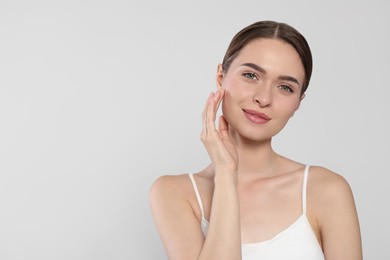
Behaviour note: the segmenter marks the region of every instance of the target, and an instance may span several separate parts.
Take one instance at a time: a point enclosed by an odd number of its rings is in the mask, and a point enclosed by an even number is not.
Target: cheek
[[[285,117],[288,118],[292,117],[297,109],[299,103],[291,100],[286,100],[277,103],[281,105],[275,110],[282,112]]]
[[[237,107],[240,102],[239,101],[237,97],[231,89],[227,89],[226,88],[225,93],[222,103],[222,112],[225,118],[228,122],[229,124],[231,117],[234,117],[234,112],[235,114],[234,107]]]
[[[222,84],[222,86],[225,91],[224,97],[222,103],[222,113],[226,116],[228,115],[228,111],[234,101],[234,99],[233,97],[237,95],[235,93],[237,92],[236,87],[236,82],[235,78],[229,77],[227,78],[225,78]]]
[[[239,76],[233,75],[234,76],[227,77],[223,83],[222,87],[225,89],[225,93],[224,98],[222,104],[222,111],[224,115],[229,119],[234,113],[238,113],[237,108],[243,103],[247,103],[249,99],[250,101],[253,94],[252,92],[254,88],[248,85],[250,84],[246,82],[239,78]]]
[[[222,86],[225,90],[225,98],[230,101],[234,101],[239,102],[245,99],[249,96],[251,95],[250,90],[251,89],[247,82],[246,82],[241,79],[237,75],[233,75],[224,81]]]
[[[249,96],[244,93],[246,91],[241,91],[239,87],[234,87],[230,86],[229,88],[225,89],[225,93],[222,104],[222,112],[225,118],[229,124],[231,123],[233,119],[240,115],[241,111],[241,109],[244,105],[242,104],[246,104]]]
[[[225,115],[227,115],[228,109],[229,108],[231,103],[231,99],[230,92],[226,90],[225,93],[224,97],[222,101],[222,113]]]
[[[247,85],[247,83],[242,80],[239,75],[234,75],[227,77],[223,82],[223,88],[227,91],[234,93],[235,92],[240,92],[245,89],[245,88]]]

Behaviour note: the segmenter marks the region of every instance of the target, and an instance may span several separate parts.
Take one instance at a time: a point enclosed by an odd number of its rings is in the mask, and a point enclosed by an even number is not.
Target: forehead
[[[232,67],[239,67],[241,64],[249,62],[254,63],[260,66],[270,73],[274,73],[278,75],[285,75],[297,77],[302,83],[304,78],[304,70],[302,62],[297,52],[292,45],[277,39],[257,39],[250,42],[240,50],[239,54],[232,63]]]

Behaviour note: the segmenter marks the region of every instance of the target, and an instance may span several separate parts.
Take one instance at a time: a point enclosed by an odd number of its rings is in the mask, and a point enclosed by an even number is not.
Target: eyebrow
[[[245,63],[240,66],[246,66],[254,69],[263,74],[267,74],[265,69],[256,64],[252,63]],[[299,85],[300,87],[300,85],[299,81],[295,78],[290,76],[284,75],[282,75],[278,77],[278,79],[290,81],[295,83]]]

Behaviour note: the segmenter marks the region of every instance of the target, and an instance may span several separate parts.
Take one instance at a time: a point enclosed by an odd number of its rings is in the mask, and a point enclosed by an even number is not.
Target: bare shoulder
[[[150,190],[150,198],[152,203],[155,200],[160,201],[158,200],[163,200],[167,198],[174,199],[184,198],[186,193],[188,192],[188,188],[189,180],[188,174],[181,174],[179,175],[164,175],[157,178],[153,183]]]
[[[192,204],[194,204],[193,200],[194,194],[191,182],[188,174],[181,174],[179,175],[167,175],[157,178],[152,185],[150,191],[150,205],[153,218],[167,254],[170,259],[195,259],[199,252],[204,240],[200,227],[199,220],[194,212]]]
[[[344,220],[350,224],[355,222],[355,230],[358,230],[357,214],[352,191],[350,186],[346,179],[341,175],[323,167],[314,166],[310,168],[310,173],[308,183],[308,202],[313,214],[314,214],[322,233],[325,235],[327,230],[341,229],[341,224]],[[346,228],[346,223],[342,225]]]
[[[314,216],[316,228],[320,237],[325,255],[327,259],[362,259],[361,241],[360,228],[355,204],[352,191],[347,181],[339,174],[322,167],[311,167],[308,182],[308,200],[310,215]]]
[[[340,196],[344,197],[348,197],[352,196],[352,192],[349,184],[345,178],[341,175],[330,170],[326,168],[318,166],[313,166],[310,168],[309,183],[310,181],[309,187],[311,192],[315,192],[316,198],[324,200],[332,200],[336,198],[340,199]]]

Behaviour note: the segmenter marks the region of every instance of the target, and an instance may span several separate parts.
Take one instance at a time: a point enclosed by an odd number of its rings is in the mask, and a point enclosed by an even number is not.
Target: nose
[[[270,87],[266,86],[262,86],[255,92],[253,98],[253,102],[260,106],[261,107],[266,107],[270,105],[272,100],[271,89]]]

